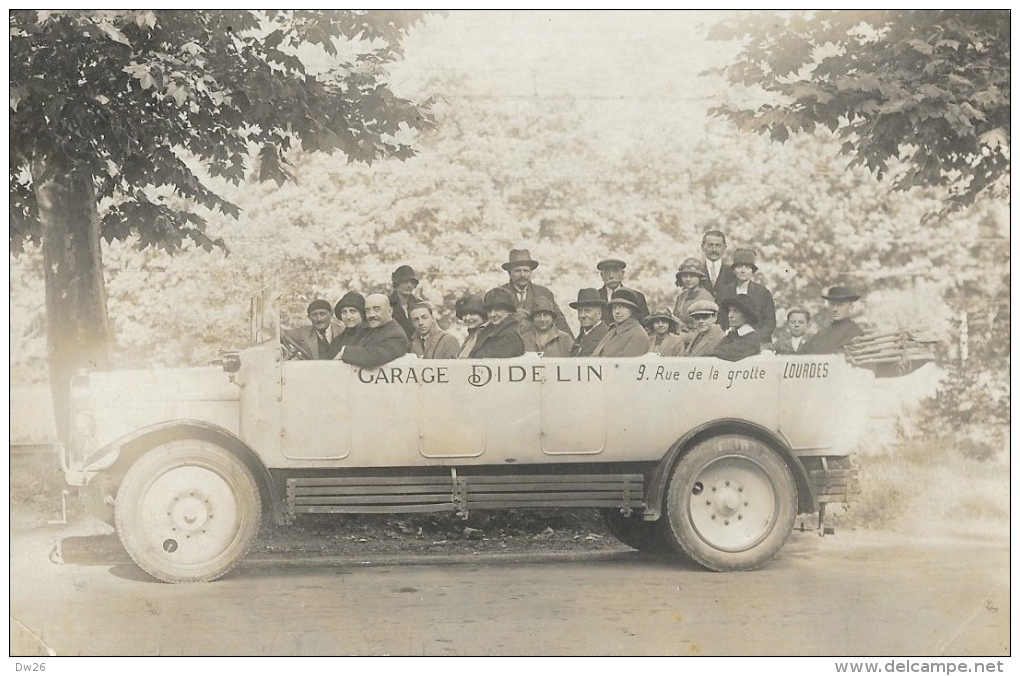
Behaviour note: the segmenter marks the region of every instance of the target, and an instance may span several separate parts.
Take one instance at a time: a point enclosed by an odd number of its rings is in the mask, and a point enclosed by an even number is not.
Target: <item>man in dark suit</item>
[[[328,301],[321,299],[315,299],[308,305],[307,312],[310,324],[296,329],[285,330],[286,335],[300,346],[306,353],[311,355],[311,359],[333,359],[340,346],[340,337],[344,330],[344,325],[334,319],[332,307]]]
[[[577,311],[580,328],[578,336],[574,342],[569,356],[576,357],[584,357],[591,356],[596,347],[609,330],[609,326],[602,320],[603,312],[606,302],[600,298],[597,290],[593,288],[585,288],[579,290],[576,301],[568,304]]]
[[[510,275],[510,283],[499,287],[510,292],[515,305],[515,311],[520,332],[525,333],[532,329],[531,315],[537,298],[543,296],[552,301],[555,312],[554,325],[573,339],[573,334],[564,315],[556,303],[554,295],[550,289],[531,283],[531,273],[540,264],[532,259],[527,249],[510,250],[508,261],[501,266]]]
[[[844,286],[834,286],[821,296],[826,300],[831,317],[831,324],[821,329],[809,340],[802,353],[807,354],[830,354],[842,352],[845,345],[864,333],[860,326],[851,318],[855,309],[855,303],[861,296],[852,289]]]
[[[393,290],[388,297],[393,313],[393,318],[404,331],[409,340],[413,337],[415,332],[409,317],[411,307],[423,301],[415,296],[413,292],[419,283],[413,268],[407,265],[400,265],[391,276]]]
[[[406,354],[410,348],[409,341],[400,326],[393,318],[393,312],[387,297],[382,294],[372,294],[365,299],[368,328],[361,330],[353,344],[342,346],[335,358],[356,366],[367,368],[375,368]]]
[[[810,321],[810,315],[806,310],[799,308],[793,308],[787,313],[786,330],[775,340],[774,349],[777,354],[803,354],[809,339],[805,334]]]
[[[597,269],[600,273],[604,284],[599,290],[599,297],[608,303],[603,309],[602,321],[608,325],[613,322],[612,313],[609,304],[614,294],[621,290],[630,290],[638,300],[638,307],[635,311],[634,317],[640,322],[649,314],[647,302],[643,294],[622,284],[625,274],[626,263],[619,259],[604,259],[597,264]]]
[[[713,295],[717,303],[722,300],[719,296],[720,289],[729,284],[736,281],[732,268],[723,262],[722,259],[727,247],[726,237],[721,230],[710,230],[704,233],[701,246],[705,259],[708,274],[708,278],[703,282],[705,286]]]

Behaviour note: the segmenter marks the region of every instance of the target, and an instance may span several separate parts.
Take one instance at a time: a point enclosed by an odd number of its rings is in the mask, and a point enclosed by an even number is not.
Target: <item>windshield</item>
[[[280,313],[279,308],[280,294],[278,280],[274,279],[251,298],[250,313],[250,336],[252,345],[258,345],[270,342],[278,343],[280,339]]]

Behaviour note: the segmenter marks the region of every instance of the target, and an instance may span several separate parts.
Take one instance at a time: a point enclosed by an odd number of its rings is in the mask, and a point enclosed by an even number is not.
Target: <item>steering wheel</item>
[[[313,360],[314,358],[311,352],[306,348],[295,340],[285,331],[281,331],[280,339],[287,352],[287,359]]]

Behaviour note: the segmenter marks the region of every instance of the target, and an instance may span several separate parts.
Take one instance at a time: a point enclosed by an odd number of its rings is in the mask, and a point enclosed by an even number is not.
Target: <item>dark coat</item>
[[[712,285],[710,278],[704,278],[702,284],[713,296],[718,303],[721,299],[719,293],[722,289],[731,283],[735,285],[738,280],[730,265],[722,262],[716,284]],[[709,264],[706,258],[704,261],[707,269]]]
[[[764,285],[750,280],[748,284],[747,295],[751,301],[754,311],[758,318],[758,322],[753,325],[762,343],[768,345],[772,343],[772,336],[776,328],[776,310],[774,300],[770,291]],[[721,297],[717,296],[716,301],[721,304],[724,299],[736,297],[737,293],[737,284],[735,282],[720,289]],[[719,325],[724,329],[728,328],[728,318],[720,312]]]
[[[518,330],[518,322],[514,315],[510,315],[497,325],[488,324],[478,332],[474,348],[470,353],[470,358],[509,358],[523,355],[525,350],[523,341]]]
[[[724,336],[710,356],[716,357],[730,361],[737,361],[760,353],[761,343],[757,332],[753,330],[742,336],[737,335],[736,330],[729,330]]]
[[[324,352],[320,352],[317,333],[311,324],[295,329],[285,330],[288,336],[303,347],[311,354],[313,359],[333,359],[342,344],[342,338],[345,328],[343,324],[333,319],[331,323],[332,333],[329,349]]]
[[[545,297],[551,301],[554,307],[554,325],[573,339],[573,334],[563,313],[556,302],[553,292],[548,288],[534,284],[529,284],[525,291],[525,298],[522,304],[515,289],[511,283],[499,287],[511,292],[517,311],[516,316],[518,321],[520,334],[526,333],[531,330],[533,326],[529,317],[538,297]]]
[[[801,352],[803,354],[832,354],[841,352],[844,346],[848,344],[853,338],[863,335],[863,330],[851,319],[843,319],[819,330],[808,342]]]
[[[649,315],[649,310],[645,296],[640,292],[621,284],[618,290],[626,289],[634,293],[638,300],[639,309],[634,311],[634,317],[640,321]],[[607,325],[613,324],[612,309],[608,304],[603,307],[602,320]],[[607,288],[604,284],[598,291],[600,298],[605,301],[609,301]]]
[[[389,300],[392,308],[393,318],[404,331],[409,341],[415,333],[410,320],[401,303],[397,293],[394,289],[389,296]],[[417,303],[424,302],[412,294],[408,307],[412,307]]]
[[[602,339],[591,355],[597,357],[631,357],[644,355],[648,352],[649,346],[648,334],[637,319],[630,317],[618,325],[613,325]]]
[[[460,351],[460,344],[454,336],[435,326],[428,335],[423,345],[420,335],[415,335],[411,340],[412,351],[419,357],[427,359],[456,359]]]
[[[570,357],[584,357],[591,356],[596,347],[609,330],[609,326],[605,322],[601,322],[586,333],[582,331],[574,341],[570,353]]]
[[[409,350],[409,341],[398,323],[393,319],[376,328],[365,325],[359,332],[355,344],[347,345],[339,357],[343,361],[350,364],[366,368],[374,368],[406,354]]]
[[[710,356],[724,336],[722,329],[717,324],[713,324],[705,333],[695,332],[689,333],[684,336],[685,343],[684,346],[683,356]]]

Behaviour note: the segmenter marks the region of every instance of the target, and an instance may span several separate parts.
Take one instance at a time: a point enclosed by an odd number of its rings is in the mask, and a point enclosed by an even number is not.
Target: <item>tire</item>
[[[699,443],[680,459],[672,472],[666,497],[664,534],[670,545],[706,568],[717,571],[751,570],[759,567],[774,557],[783,546],[792,531],[797,512],[797,489],[792,473],[783,458],[769,446],[755,439],[736,435],[724,435]]]
[[[115,504],[115,528],[126,551],[140,568],[158,580],[171,583],[212,581],[226,574],[243,558],[257,535],[261,519],[261,497],[253,475],[240,459],[215,444],[199,440],[180,440],[157,446],[137,460],[126,473],[119,488]]]
[[[643,521],[639,514],[633,514],[629,517],[623,516],[618,508],[602,508],[600,512],[608,530],[614,537],[627,546],[640,551],[653,554],[661,554],[673,551],[670,545],[666,540],[662,531],[663,521]]]

